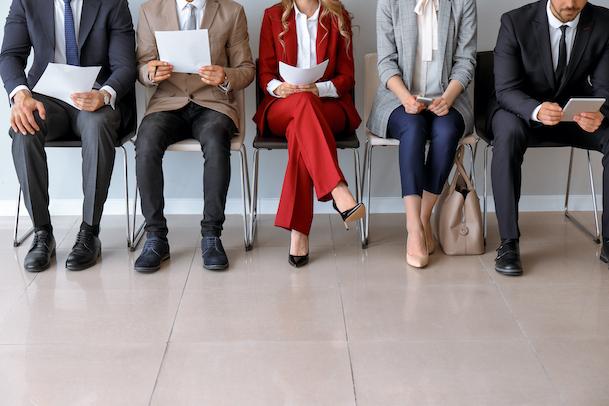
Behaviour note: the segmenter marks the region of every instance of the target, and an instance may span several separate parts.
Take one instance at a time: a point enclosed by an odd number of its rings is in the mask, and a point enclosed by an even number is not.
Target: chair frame
[[[131,133],[121,140],[121,144],[115,148],[122,150],[123,154],[124,183],[126,218],[126,237],[127,247],[130,248],[133,244],[132,234],[130,226],[129,195],[128,164],[128,157],[125,144],[133,137],[134,133]],[[21,186],[19,184],[18,192],[13,243],[13,247],[20,247],[34,232],[35,230],[33,226],[21,235],[19,235],[19,226],[22,192]],[[44,148],[81,148],[81,141],[58,141],[56,142],[49,142]]]
[[[243,218],[244,246],[246,251],[252,250],[252,245],[250,233],[252,217],[250,210],[252,197],[251,196],[250,179],[247,152],[244,143],[247,133],[245,129],[245,90],[236,91],[241,112],[241,128],[237,136],[242,138],[239,149],[231,149],[231,152],[238,152],[240,157],[241,187],[243,207]],[[139,245],[145,233],[145,220],[141,222],[139,226],[137,224],[137,214],[138,198],[139,187],[136,185],[131,232],[131,242],[130,251],[135,251]],[[199,142],[193,139],[187,139],[171,145],[167,149],[168,152],[200,152],[200,146]],[[190,146],[192,143],[193,149],[184,150],[180,149],[180,145],[186,145]]]

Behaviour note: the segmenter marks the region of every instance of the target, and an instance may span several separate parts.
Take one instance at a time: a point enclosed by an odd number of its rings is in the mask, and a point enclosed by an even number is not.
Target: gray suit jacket
[[[402,104],[387,87],[388,80],[395,75],[401,76],[407,88],[411,88],[415,61],[418,35],[417,20],[414,10],[417,0],[379,0],[377,7],[377,47],[380,84],[367,126],[371,132],[383,138],[387,138],[387,126],[390,114]],[[439,45],[438,54],[445,54],[442,76],[442,88],[446,89],[450,81],[457,80],[468,90],[459,96],[453,106],[463,117],[465,124],[465,134],[473,132],[474,115],[472,103],[469,94],[469,86],[474,76],[476,61],[477,21],[475,0],[439,0],[440,9],[438,14],[439,34]]]

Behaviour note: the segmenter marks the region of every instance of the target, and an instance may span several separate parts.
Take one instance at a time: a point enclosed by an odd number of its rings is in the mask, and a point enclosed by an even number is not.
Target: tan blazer
[[[255,78],[255,68],[250,47],[246,16],[242,6],[231,0],[207,0],[203,19],[199,27],[209,30],[212,65],[224,66],[232,91],[244,90]],[[237,128],[241,128],[237,102],[232,92],[226,94],[218,88],[204,84],[197,74],[174,73],[169,79],[159,84],[149,103],[146,114],[157,112],[179,110],[191,101],[199,105],[225,114],[233,120]],[[159,59],[154,35],[155,31],[163,31],[180,30],[175,0],[149,0],[141,6],[137,34],[138,79],[144,86],[156,86],[148,79],[147,62]]]

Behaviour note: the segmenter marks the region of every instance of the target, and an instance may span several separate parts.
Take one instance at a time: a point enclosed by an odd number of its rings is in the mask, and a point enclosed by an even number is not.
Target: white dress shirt
[[[177,6],[177,12],[179,23],[180,30],[186,30],[189,20],[190,12],[188,4],[192,4],[196,9],[196,29],[199,29],[203,18],[206,4],[206,0],[193,0],[189,2],[185,0],[176,0]]]
[[[298,48],[297,57],[297,68],[309,68],[317,64],[317,35],[320,9],[320,5],[310,18],[299,10],[294,2],[295,17],[296,21],[297,44]],[[335,85],[330,81],[316,83],[320,97],[338,98],[339,96]],[[283,82],[273,78],[267,85],[267,90],[272,96],[279,97],[274,92]]]
[[[551,9],[551,1],[548,0],[547,7],[547,11],[549,26],[553,65],[555,72],[558,66],[560,50],[560,42],[562,35],[561,26],[566,25],[569,27],[565,30],[567,54],[567,63],[569,63],[575,39],[577,28],[581,15],[581,13],[572,21],[564,23],[554,16]],[[532,115],[532,120],[539,122],[538,115],[541,108],[540,104],[534,111]]]
[[[65,37],[65,5],[64,0],[54,0],[55,41],[54,62],[60,64],[67,64]],[[70,0],[74,21],[76,38],[78,41],[83,4],[83,0]],[[99,90],[103,90],[109,93],[111,97],[110,104],[112,108],[115,108],[116,98],[116,92],[111,86],[104,86]],[[30,90],[27,86],[18,86],[8,95],[11,101],[16,94],[16,93],[22,90]]]

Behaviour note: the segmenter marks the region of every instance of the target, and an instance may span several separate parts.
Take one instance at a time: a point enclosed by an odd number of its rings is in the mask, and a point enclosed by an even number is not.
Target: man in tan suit
[[[176,142],[190,138],[199,139],[205,160],[204,169],[204,216],[201,224],[203,261],[206,269],[218,271],[226,269],[229,264],[220,239],[225,216],[224,212],[230,177],[230,142],[239,127],[239,114],[233,92],[246,88],[254,79],[255,69],[250,48],[246,17],[242,6],[231,0],[149,0],[141,6],[138,28],[138,49],[139,81],[144,85],[157,87],[138,132],[136,147],[137,178],[142,198],[142,211],[146,221],[147,239],[142,252],[135,264],[135,270],[142,272],[153,272],[159,269],[162,262],[169,258],[170,252],[167,237],[168,230],[164,214],[162,158],[168,146]],[[165,61],[160,61],[155,39],[155,31],[195,30],[208,28],[209,34],[212,66],[200,67],[198,74],[172,73],[173,67]]]

